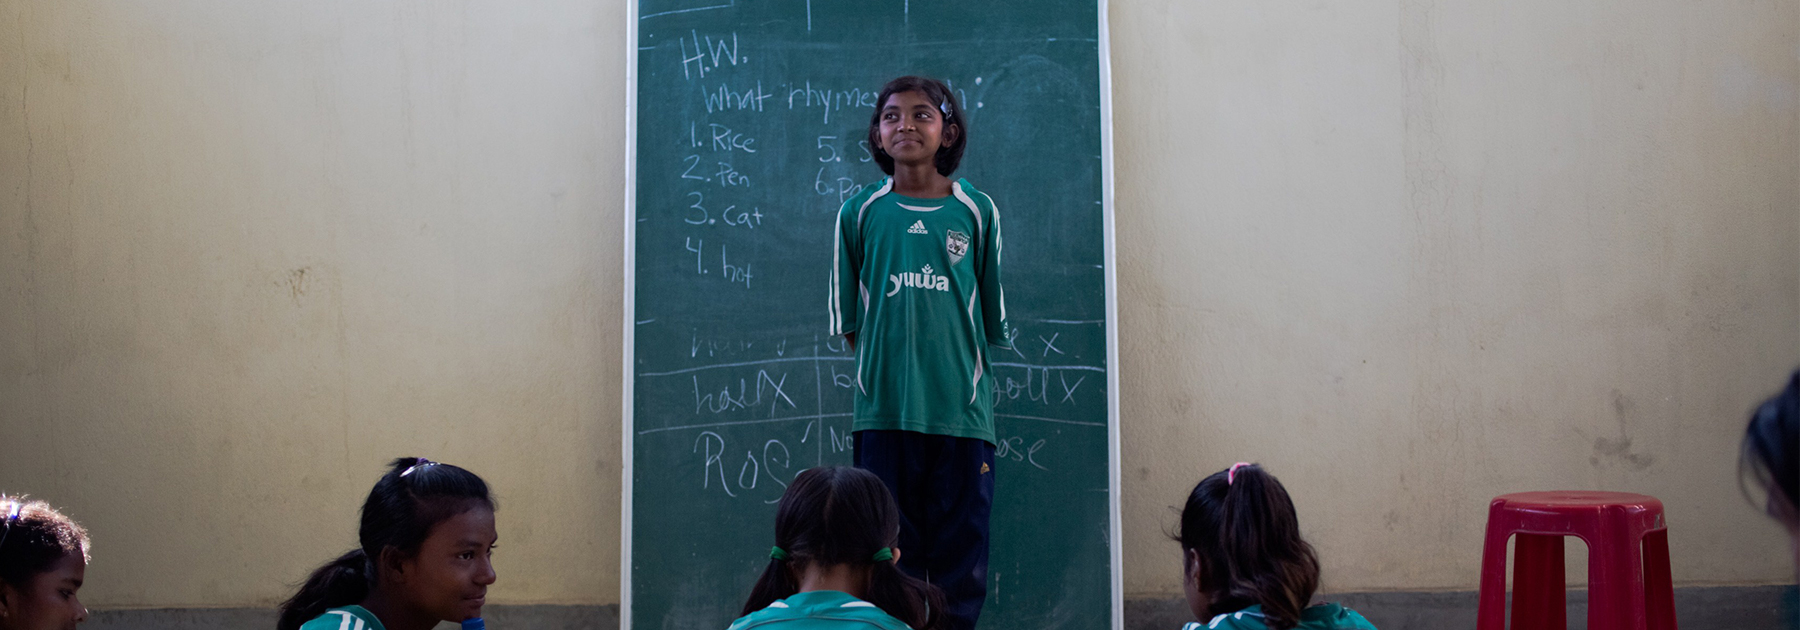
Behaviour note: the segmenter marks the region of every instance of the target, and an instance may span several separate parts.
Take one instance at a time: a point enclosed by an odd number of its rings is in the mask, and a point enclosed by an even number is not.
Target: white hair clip
[[[15,499],[9,499],[0,503],[0,515],[3,515],[4,527],[0,527],[0,546],[2,546],[9,535],[11,527],[19,518],[23,507],[22,502]]]

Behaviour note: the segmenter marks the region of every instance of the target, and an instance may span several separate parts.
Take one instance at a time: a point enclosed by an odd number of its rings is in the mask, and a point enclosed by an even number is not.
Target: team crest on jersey
[[[968,235],[951,229],[947,234],[946,246],[947,252],[953,265],[961,261],[968,251],[970,239]]]

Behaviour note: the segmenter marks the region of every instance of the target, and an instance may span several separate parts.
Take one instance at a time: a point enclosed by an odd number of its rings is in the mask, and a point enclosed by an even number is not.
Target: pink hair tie
[[[1250,462],[1238,462],[1231,466],[1228,471],[1228,485],[1234,484],[1235,479],[1235,475],[1240,468],[1252,465]]]

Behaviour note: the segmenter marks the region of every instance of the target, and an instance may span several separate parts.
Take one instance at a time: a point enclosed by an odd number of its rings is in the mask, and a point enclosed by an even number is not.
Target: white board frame
[[[1118,335],[1113,121],[1108,0],[1097,0],[1101,138],[1107,368],[1109,554],[1112,630],[1123,630],[1122,536]],[[620,556],[620,626],[622,630],[632,629],[632,540],[634,444],[635,285],[636,163],[639,0],[627,0],[626,41],[627,45],[625,143],[624,255],[621,420],[622,426]]]

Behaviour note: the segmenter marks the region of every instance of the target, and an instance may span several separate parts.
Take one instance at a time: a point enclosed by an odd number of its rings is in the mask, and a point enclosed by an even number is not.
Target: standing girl
[[[1256,464],[1240,463],[1204,478],[1191,493],[1182,512],[1177,538],[1183,550],[1184,590],[1192,612],[1200,622],[1187,624],[1183,630],[1374,630],[1374,626],[1357,613],[1338,604],[1309,604],[1319,584],[1320,568],[1313,548],[1300,537],[1295,508],[1282,484]]]
[[[879,479],[867,471],[845,467],[818,467],[802,471],[787,488],[779,502],[775,525],[775,546],[771,549],[769,562],[731,629],[763,628],[789,630],[936,630],[943,598],[938,589],[899,571],[895,565],[902,552],[896,546],[900,528],[898,507]]]
[[[76,596],[82,585],[89,556],[89,538],[85,529],[44,502],[0,494],[0,630],[72,630],[87,619],[87,611]]]
[[[985,348],[1010,344],[1000,279],[1001,229],[995,202],[964,179],[951,180],[966,147],[967,123],[953,92],[941,81],[909,76],[890,81],[879,93],[868,133],[873,159],[890,177],[863,189],[840,207],[830,288],[829,313],[832,335],[843,335],[857,354],[856,393],[852,426],[855,466],[874,472],[893,493],[901,509],[900,545],[909,551],[900,568],[945,590],[948,629],[973,629],[985,598],[994,479],[993,377]]]
[[[497,579],[490,560],[497,537],[494,518],[495,504],[484,481],[468,470],[419,458],[399,458],[373,487],[361,509],[360,546],[314,571],[294,596],[282,604],[277,630],[430,630],[441,621],[460,622],[480,617],[487,587]]]

